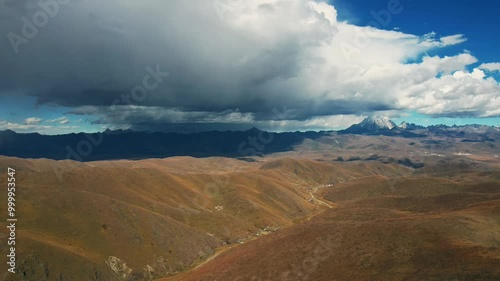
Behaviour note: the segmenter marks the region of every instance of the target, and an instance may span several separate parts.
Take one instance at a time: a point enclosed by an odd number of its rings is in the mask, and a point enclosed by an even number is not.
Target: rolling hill
[[[365,169],[366,163],[342,163],[296,159],[263,159],[257,163],[224,158],[203,158],[176,157],[164,159],[104,161],[82,163],[71,161],[36,160],[0,157],[0,170],[10,166],[16,169],[18,191],[17,195],[19,227],[19,253],[18,280],[100,280],[149,280],[182,272],[211,256],[222,248],[247,242],[263,235],[291,226],[332,207],[316,195],[329,185],[356,178],[379,174],[387,176],[411,173],[410,169],[393,164],[372,163],[373,169]],[[2,213],[6,204],[5,193],[0,197]],[[0,181],[6,180],[3,174]]]
[[[0,171],[12,166],[16,171],[18,220],[18,275],[1,275],[0,280],[78,281],[95,280],[129,281],[134,280],[319,280],[495,280],[499,278],[499,248],[500,164],[498,147],[494,141],[463,142],[468,135],[457,138],[436,134],[426,138],[397,136],[331,133],[322,132],[313,135],[295,134],[292,142],[287,134],[280,134],[258,154],[235,158],[215,157],[196,158],[183,156],[179,157],[128,160],[76,161],[71,160],[29,159],[0,156]],[[0,211],[5,213],[6,193],[0,193]],[[6,173],[0,175],[0,182],[6,182]],[[6,243],[7,235],[0,235],[1,243]],[[469,134],[483,134],[480,128]],[[115,146],[115,152],[126,148]],[[99,151],[92,157],[102,157]],[[218,147],[210,153],[219,153]],[[5,247],[0,254],[7,255]]]
[[[321,280],[469,280],[500,280],[500,173],[491,174],[471,173],[466,176],[479,183],[462,182],[461,176],[443,179],[436,178],[404,177],[396,180],[378,175],[333,185],[324,193],[336,206],[305,222],[238,247],[233,247],[201,267],[187,273],[161,280],[167,281],[178,280]]]

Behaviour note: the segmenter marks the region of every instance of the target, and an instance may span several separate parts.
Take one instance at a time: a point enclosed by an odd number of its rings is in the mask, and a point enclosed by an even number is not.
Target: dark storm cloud
[[[343,114],[367,114],[371,112],[399,108],[396,93],[385,88],[390,83],[397,85],[397,75],[382,77],[370,76],[370,66],[362,61],[346,63],[345,55],[338,46],[350,41],[357,28],[336,21],[336,11],[332,6],[303,0],[239,1],[221,18],[212,1],[150,0],[146,1],[118,0],[101,1],[93,0],[0,0],[0,35],[5,36],[0,45],[0,95],[19,91],[37,97],[39,104],[52,104],[75,108],[71,112],[97,116],[95,123],[121,125],[132,127],[160,126],[165,123],[246,124],[256,121],[289,120],[301,121],[320,116]],[[433,45],[432,41],[424,42],[429,46],[423,47],[416,36],[393,32],[372,31],[371,35],[380,32],[378,40],[389,40],[390,46],[401,46],[402,50],[392,57],[377,56],[393,64]],[[138,100],[129,97],[140,93],[133,90],[144,85],[145,78],[150,83],[159,82]],[[147,67],[170,73],[167,78],[149,80],[153,75]],[[234,121],[235,115],[223,118],[229,111],[244,115],[244,119]],[[366,52],[379,52],[376,44]],[[379,82],[374,88],[372,82],[386,79],[391,82]],[[121,111],[111,105],[122,105]],[[276,115],[283,107],[288,110]],[[184,118],[175,119],[181,112]]]
[[[162,70],[172,73],[171,79],[163,83],[137,105],[180,109],[187,111],[217,112],[232,109],[255,114],[267,119],[274,108],[285,106],[293,108],[298,112],[296,118],[307,118],[319,100],[315,100],[305,94],[306,89],[299,82],[291,83],[285,82],[298,76],[307,57],[302,53],[305,46],[313,45],[330,36],[328,23],[317,13],[311,13],[304,4],[291,11],[283,10],[278,16],[284,17],[291,13],[307,13],[323,21],[311,28],[294,32],[277,30],[260,34],[247,30],[239,31],[227,23],[219,19],[211,1],[200,1],[196,5],[182,1],[151,1],[150,5],[128,1],[68,1],[67,5],[51,0],[49,6],[55,13],[26,43],[3,41],[1,46],[0,91],[6,92],[19,89],[39,98],[37,103],[48,103],[71,107],[89,106],[109,106],[123,94],[129,94],[147,74],[145,66],[159,66]],[[27,22],[34,23],[35,13],[46,10],[36,1],[17,2],[4,0],[2,4],[2,34],[15,34],[23,37],[23,27]],[[268,36],[266,41],[258,37]],[[333,106],[328,112],[335,113]]]

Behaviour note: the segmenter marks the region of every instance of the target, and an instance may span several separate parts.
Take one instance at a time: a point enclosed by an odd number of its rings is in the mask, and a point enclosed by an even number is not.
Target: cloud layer
[[[500,116],[500,86],[488,73],[498,70],[498,63],[487,62],[469,72],[470,66],[478,62],[476,58],[466,52],[445,57],[421,56],[430,50],[458,44],[466,40],[465,35],[455,34],[439,37],[430,31],[422,36],[368,27],[361,27],[337,20],[337,12],[333,6],[322,2],[299,0],[263,0],[213,1],[151,0],[143,1],[51,0],[43,8],[33,0],[0,0],[0,33],[9,38],[0,42],[0,94],[11,94],[19,91],[37,97],[39,103],[72,107],[74,114],[96,116],[94,123],[121,127],[145,129],[179,128],[181,124],[197,127],[210,126],[231,127],[260,125],[264,127],[279,126],[283,129],[306,128],[331,128],[377,111],[412,109],[420,113],[438,116],[468,116],[485,117]],[[30,39],[22,33],[27,21],[40,26]],[[155,77],[151,70],[170,73],[168,77]],[[390,12],[404,12],[401,5]],[[39,17],[43,11],[47,14],[47,21]]]

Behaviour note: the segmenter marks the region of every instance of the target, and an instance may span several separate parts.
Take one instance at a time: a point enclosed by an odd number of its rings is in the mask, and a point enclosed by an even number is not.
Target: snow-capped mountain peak
[[[359,125],[362,127],[369,129],[391,129],[397,126],[396,125],[389,117],[384,116],[375,115],[364,119]]]

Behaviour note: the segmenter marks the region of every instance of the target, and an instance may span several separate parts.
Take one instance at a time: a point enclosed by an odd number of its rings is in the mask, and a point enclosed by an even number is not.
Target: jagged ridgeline
[[[422,142],[431,138],[438,144],[475,143],[480,146],[487,145],[493,148],[500,137],[500,128],[492,126],[477,125],[455,126],[438,125],[426,127],[404,122],[398,126],[386,116],[374,116],[367,118],[360,123],[340,131],[302,132],[293,132],[277,133],[261,131],[255,128],[245,131],[216,131],[186,134],[172,133],[124,131],[122,130],[91,134],[41,135],[36,133],[28,134],[20,134],[9,130],[0,132],[0,155],[28,158],[44,158],[60,160],[65,159],[81,161],[107,160],[114,159],[131,159],[160,158],[174,156],[183,156],[206,157],[214,156],[237,157],[260,156],[283,152],[292,151],[297,147],[307,143],[335,145],[335,141],[345,143],[350,142],[348,135],[392,136],[413,139],[415,143]],[[350,148],[347,144],[344,148]]]

